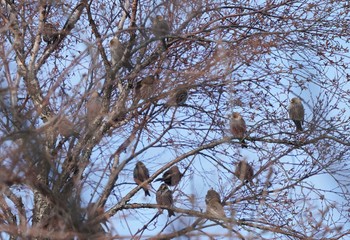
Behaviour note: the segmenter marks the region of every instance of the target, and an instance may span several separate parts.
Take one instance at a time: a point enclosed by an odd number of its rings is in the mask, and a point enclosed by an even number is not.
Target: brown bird
[[[185,104],[185,103],[188,98],[189,94],[187,89],[183,87],[182,87],[180,88],[179,88],[172,93],[169,99],[165,104],[166,110],[165,108],[164,115],[165,115],[171,107],[175,106],[176,107],[180,106]]]
[[[303,131],[302,124],[303,126],[304,118],[304,108],[300,98],[296,97],[295,97],[291,99],[288,111],[289,111],[289,116],[291,120],[295,123],[296,127],[296,131]]]
[[[140,161],[139,160],[136,164],[136,165],[133,172],[134,181],[135,181],[137,185],[140,185],[149,178],[149,172],[145,165]],[[144,189],[145,195],[146,196],[150,196],[149,189],[149,184],[147,184],[142,187]]]
[[[87,124],[91,124],[99,115],[101,113],[102,107],[102,100],[97,91],[94,91],[91,95],[90,99],[88,100],[86,105],[87,111]]]
[[[173,166],[163,174],[162,178],[159,178],[154,181],[162,181],[166,184],[170,186],[174,186],[178,184],[180,181],[183,175],[179,170],[179,169],[177,166]]]
[[[177,90],[173,95],[171,101],[173,104],[174,102],[176,106],[179,106],[185,104],[185,103],[188,98],[188,90],[184,88],[181,88]]]
[[[52,137],[56,139],[59,133],[63,138],[68,138],[72,136],[79,137],[78,127],[69,120],[66,116],[62,115],[57,115],[59,116],[54,116],[49,118],[49,122],[52,124],[52,128],[49,128],[48,134]]]
[[[57,132],[62,136],[66,138],[73,136],[78,137],[79,135],[79,134],[76,130],[74,124],[64,116],[62,116],[58,121],[56,125]]]
[[[124,54],[126,47],[124,43],[120,42],[120,41],[115,35],[110,42],[110,48],[112,60],[112,65],[114,66],[119,63],[124,55]],[[123,64],[123,66],[127,68],[129,70],[131,70],[133,67],[129,59],[128,60],[126,55]]]
[[[146,100],[150,98],[156,92],[157,88],[156,84],[157,80],[154,75],[150,75],[141,80],[142,81],[137,82],[135,89],[135,99],[134,104],[137,104],[140,100],[141,99]]]
[[[166,206],[168,207],[172,207],[173,203],[173,199],[171,190],[167,187],[167,185],[163,183],[159,188],[156,193],[156,201],[158,205]],[[168,209],[168,217],[175,216],[175,212],[170,209]]]
[[[240,160],[237,165],[235,170],[234,175],[238,178],[243,182],[244,181],[248,181],[252,183],[252,180],[254,175],[254,171],[251,165],[244,160]]]
[[[246,132],[246,124],[244,120],[240,114],[234,111],[230,118],[230,129],[233,136],[239,138],[243,148],[247,148],[248,147],[244,139]]]
[[[152,26],[151,29],[153,33],[157,38],[161,38],[164,48],[166,48],[166,40],[165,36],[169,35],[170,33],[170,28],[167,22],[168,21],[165,21],[163,16],[158,15],[154,18],[151,18],[152,22]]]
[[[43,40],[49,44],[51,44],[55,42],[59,35],[57,28],[51,23],[44,23],[42,34],[42,36]]]
[[[213,215],[217,217],[226,217],[223,206],[220,199],[220,196],[215,190],[211,189],[209,190],[208,191],[205,200],[207,206],[206,211],[208,213]]]

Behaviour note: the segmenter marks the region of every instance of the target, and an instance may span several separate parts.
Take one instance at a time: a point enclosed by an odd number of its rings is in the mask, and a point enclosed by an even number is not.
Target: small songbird
[[[49,44],[51,44],[55,42],[59,35],[58,31],[56,27],[56,26],[51,23],[44,23],[42,34],[42,36],[43,40]]]
[[[69,119],[64,116],[58,120],[58,121],[56,125],[57,132],[62,136],[66,138],[73,136],[78,137],[79,135],[79,134],[76,130],[74,125]]]
[[[151,29],[154,35],[158,38],[162,38],[161,40],[163,44],[164,48],[166,48],[166,43],[165,36],[169,35],[170,33],[170,28],[166,20],[164,20],[164,17],[160,15],[158,15],[154,18],[151,18],[152,22],[152,26]]]
[[[156,193],[156,200],[157,204],[169,207],[172,207],[173,203],[173,199],[171,190],[169,189],[167,185],[163,183],[159,188]],[[175,216],[175,212],[170,209],[168,209],[168,217]]]
[[[244,160],[240,160],[237,165],[235,170],[234,175],[238,178],[243,182],[243,181],[247,181],[252,182],[253,177],[254,175],[254,171],[251,165]]]
[[[187,89],[183,87],[179,88],[172,93],[169,99],[165,104],[166,110],[165,108],[164,114],[166,114],[170,108],[170,107],[175,106],[177,107],[180,106],[184,105],[186,101],[188,98],[189,94]]]
[[[145,165],[140,161],[139,160],[136,164],[136,165],[133,172],[134,181],[138,184],[136,185],[140,185],[149,178],[149,172]],[[150,196],[149,189],[149,184],[147,184],[143,186],[144,192],[145,192],[145,196]]]
[[[124,54],[126,47],[124,43],[122,43],[115,35],[110,42],[110,48],[112,60],[112,64],[113,66],[119,63],[121,60]],[[123,63],[123,66],[127,68],[129,70],[131,70],[133,67],[129,59],[125,59]]]
[[[179,106],[184,104],[188,98],[188,90],[184,88],[180,88],[178,89],[172,93],[169,99],[166,104],[168,107],[173,106]]]
[[[174,99],[177,106],[179,106],[185,104],[185,103],[188,98],[188,94],[189,96],[187,89],[181,88],[177,90],[174,95],[173,98]]]
[[[90,124],[97,118],[100,113],[102,109],[102,100],[97,91],[94,91],[91,95],[90,99],[88,100],[86,105],[87,113],[87,123]]]
[[[215,190],[211,189],[209,190],[208,191],[205,200],[207,206],[206,211],[208,213],[213,215],[217,217],[226,217],[223,206],[220,199],[220,196]]]
[[[156,85],[157,80],[154,75],[150,75],[141,80],[142,81],[137,82],[135,89],[135,93],[134,104],[137,104],[140,100],[141,99],[146,100],[151,97],[155,92],[157,90]]]
[[[244,120],[240,114],[234,111],[230,118],[230,128],[231,132],[235,137],[239,138],[242,145],[242,148],[246,148],[248,147],[244,139],[246,132],[246,124]]]
[[[177,166],[173,166],[163,174],[162,178],[159,178],[154,181],[162,181],[166,184],[170,186],[174,186],[178,184],[180,181],[183,175],[179,170],[179,169]]]
[[[58,119],[53,120],[55,121],[55,126],[54,128],[56,132],[55,134],[59,134],[64,137],[67,138],[71,137],[72,136],[79,137],[79,134],[77,130],[75,125],[65,116],[60,116],[56,118]]]
[[[296,131],[303,131],[302,124],[303,126],[304,118],[304,108],[300,98],[296,97],[295,97],[291,99],[288,111],[289,111],[289,116],[291,120],[295,123],[296,127]]]

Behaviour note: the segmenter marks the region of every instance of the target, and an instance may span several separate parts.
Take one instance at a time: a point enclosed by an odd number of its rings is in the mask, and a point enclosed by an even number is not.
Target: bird
[[[157,90],[155,85],[157,81],[157,80],[154,75],[149,75],[137,83],[135,89],[135,93],[134,104],[137,104],[140,100],[141,99],[146,100],[150,98],[154,93]]]
[[[163,183],[160,186],[156,193],[156,201],[158,205],[160,205],[170,207],[173,205],[173,199],[171,190],[169,189],[167,185]],[[175,216],[174,210],[168,209],[168,217]]]
[[[179,106],[185,104],[185,103],[188,98],[188,94],[189,96],[187,89],[181,88],[182,89],[178,89],[175,93],[174,97],[176,105]]]
[[[304,118],[304,108],[300,98],[296,97],[295,97],[291,99],[290,104],[288,110],[290,119],[295,123],[296,127],[296,131],[303,131],[302,124],[303,126]]]
[[[125,50],[126,48],[125,44],[120,41],[117,36],[114,36],[110,42],[110,48],[112,60],[112,65],[114,66],[119,63],[124,55]],[[133,68],[129,59],[128,60],[126,55],[123,64],[123,66],[130,70]]]
[[[49,44],[51,44],[55,42],[59,35],[58,31],[55,25],[51,23],[44,23],[42,34],[42,36],[43,40]]]
[[[48,133],[54,138],[56,138],[58,135],[59,133],[62,137],[67,138],[73,136],[77,138],[79,138],[79,133],[76,125],[71,122],[65,115],[57,115],[49,118],[49,122],[51,122],[53,124]]]
[[[139,160],[136,164],[136,165],[133,172],[134,181],[135,181],[137,185],[140,185],[149,178],[149,171],[144,164],[140,161]],[[149,184],[147,184],[142,187],[144,189],[145,195],[146,196],[150,196],[149,189]]]
[[[173,186],[177,185],[180,181],[183,175],[179,170],[179,169],[176,165],[174,166],[173,166],[163,174],[162,178],[159,178],[154,181],[162,181],[169,186]]]
[[[187,89],[183,87],[176,89],[172,94],[171,94],[169,99],[168,100],[165,104],[166,109],[165,107],[164,115],[167,113],[170,108],[170,107],[174,106],[178,107],[179,106],[184,105],[188,98],[189,94]]]
[[[240,114],[236,112],[233,112],[230,118],[230,130],[233,135],[234,136],[240,139],[241,144],[242,148],[246,148],[248,147],[244,139],[246,132],[246,124],[244,120]]]
[[[173,106],[177,106],[184,105],[186,101],[188,98],[188,90],[182,87],[183,88],[179,88],[172,93],[169,99],[166,104],[168,107]]]
[[[87,113],[87,122],[88,124],[93,122],[98,116],[100,113],[102,109],[102,100],[100,96],[97,91],[94,91],[91,95],[89,100],[88,100],[86,105]]]
[[[62,136],[66,138],[73,136],[78,137],[79,135],[79,134],[76,130],[74,125],[67,117],[63,116],[58,120],[56,127],[58,133]]]
[[[153,33],[157,38],[161,38],[164,48],[166,48],[166,41],[165,36],[169,35],[170,33],[170,29],[169,25],[162,15],[158,15],[154,18],[151,18],[152,22],[152,26],[151,29]]]
[[[223,206],[220,199],[220,196],[215,190],[211,189],[207,192],[205,200],[206,206],[206,212],[217,217],[226,217]]]
[[[254,175],[254,171],[252,167],[247,161],[243,160],[240,160],[237,165],[235,170],[234,175],[238,178],[243,182],[243,181],[247,181],[252,182],[253,177]]]

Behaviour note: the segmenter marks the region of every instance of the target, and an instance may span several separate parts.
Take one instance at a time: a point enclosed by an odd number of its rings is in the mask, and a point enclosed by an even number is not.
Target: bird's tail
[[[162,38],[162,42],[163,48],[165,51],[167,48],[166,38]]]
[[[241,141],[241,147],[244,148],[248,148],[248,146],[244,139],[241,139],[240,143]]]
[[[173,210],[168,209],[168,217],[175,216],[175,214]]]
[[[158,179],[154,180],[155,182],[158,181],[163,181],[163,178],[156,178]]]
[[[145,195],[146,196],[151,196],[149,190],[148,189],[144,189]]]
[[[134,68],[131,63],[130,61],[125,61],[124,66],[130,71]]]
[[[296,126],[296,131],[303,131],[302,125],[302,121],[297,120],[293,120]]]

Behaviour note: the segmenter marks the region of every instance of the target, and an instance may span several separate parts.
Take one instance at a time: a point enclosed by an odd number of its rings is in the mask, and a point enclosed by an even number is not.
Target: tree
[[[141,238],[164,239],[185,236],[189,237],[302,239],[341,238],[349,235],[348,204],[349,200],[348,160],[350,152],[349,85],[348,21],[349,17],[349,2],[340,0],[328,1],[297,0],[243,1],[184,2],[175,0],[156,3],[148,1],[19,1],[1,0],[1,121],[1,163],[0,228],[4,235],[13,238],[95,239],[116,238]],[[174,203],[173,207],[156,205],[156,191],[162,182],[152,182],[175,164],[180,168],[182,178],[176,186],[170,186]],[[289,100],[299,96],[305,108],[303,131],[298,133],[288,117]],[[247,130],[244,140],[249,148],[241,149],[241,140],[230,134],[229,117],[235,111],[245,119]],[[223,206],[226,217],[205,212],[205,195],[210,188],[220,195],[215,201]],[[234,175],[236,164],[245,159],[255,171],[251,181],[241,181]],[[137,161],[143,161],[151,176],[142,184],[133,182],[133,170]],[[171,30],[168,36],[155,36],[151,21],[161,15]],[[116,46],[112,39],[118,40],[123,52],[121,59],[111,59],[111,47]],[[150,196],[145,198],[143,188],[151,183]],[[173,210],[176,216],[168,217],[165,209]],[[179,90],[187,94],[176,97]]]

